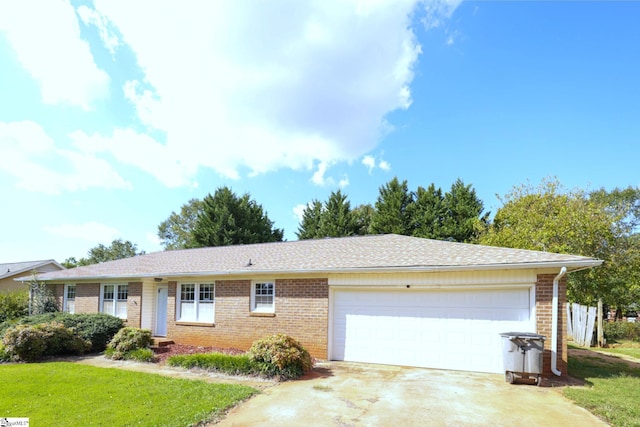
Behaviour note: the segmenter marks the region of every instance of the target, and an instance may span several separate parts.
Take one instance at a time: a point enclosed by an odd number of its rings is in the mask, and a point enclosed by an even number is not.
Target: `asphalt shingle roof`
[[[598,266],[601,261],[589,257],[525,250],[457,243],[388,234],[349,237],[204,248],[157,252],[119,260],[43,274],[38,277],[42,280],[124,277],[158,277],[195,275],[275,273],[294,271],[317,272],[335,272],[374,269],[450,270],[468,268],[514,268],[564,266],[577,268]]]
[[[0,263],[0,279],[1,279],[25,272],[30,272],[51,263],[58,266],[58,263],[52,259],[47,260],[27,261],[22,262],[4,263]]]

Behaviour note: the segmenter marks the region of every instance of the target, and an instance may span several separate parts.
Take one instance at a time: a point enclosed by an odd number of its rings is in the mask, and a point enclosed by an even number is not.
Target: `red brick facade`
[[[167,325],[167,337],[178,343],[203,346],[211,346],[247,350],[255,340],[277,333],[285,333],[297,339],[315,358],[326,359],[328,349],[329,296],[328,280],[324,278],[309,279],[275,279],[275,314],[251,313],[251,280],[215,280],[215,322],[208,324],[176,322],[176,299],[177,281],[168,282]],[[537,332],[547,337],[543,354],[544,376],[551,376],[552,308],[553,280],[557,274],[539,274],[537,277],[535,299],[537,318]],[[563,375],[567,374],[566,302],[566,275],[559,281],[559,291],[557,367]],[[95,313],[99,311],[100,283],[83,283],[76,286],[76,313]],[[129,282],[127,308],[128,326],[141,327],[142,304],[154,305],[156,301],[143,301],[143,282]],[[62,307],[64,284],[50,286],[61,309]]]
[[[536,293],[537,333],[546,336],[545,347],[543,355],[543,373],[545,377],[553,376],[551,371],[552,345],[552,310],[553,288],[553,281],[557,274],[537,274]],[[566,304],[566,275],[561,278],[558,287],[558,327],[557,332],[558,336],[557,355],[557,369],[562,372],[562,376],[566,376],[568,363],[567,339],[567,324],[566,311],[564,308]]]
[[[275,314],[257,314],[251,312],[250,302],[251,280],[237,280],[215,281],[215,323],[204,325],[176,322],[176,282],[169,282],[168,297],[167,336],[179,343],[195,345],[225,347],[247,350],[255,340],[277,333],[284,333],[297,339],[315,357],[323,359],[327,358],[328,322],[328,279],[276,279],[275,284]]]

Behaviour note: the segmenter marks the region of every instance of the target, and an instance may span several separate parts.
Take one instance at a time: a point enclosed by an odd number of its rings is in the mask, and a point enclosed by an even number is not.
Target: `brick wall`
[[[127,326],[140,328],[141,324],[142,291],[142,282],[129,282],[128,285],[127,310]]]
[[[537,274],[536,293],[537,333],[546,336],[545,349],[543,355],[543,375],[547,377],[554,376],[551,371],[552,327],[552,310],[553,288],[553,280],[557,274]],[[568,355],[567,346],[567,322],[565,306],[566,302],[566,275],[559,281],[558,292],[558,326],[557,367],[562,373],[562,377],[567,375],[567,360]]]
[[[84,283],[82,284],[76,284],[75,313],[99,313],[100,283]]]
[[[327,359],[328,321],[328,279],[277,279],[275,283],[275,315],[251,315],[250,306],[251,280],[238,280],[216,281],[215,298],[215,323],[212,325],[176,324],[176,282],[169,282],[168,291],[168,313],[167,336],[178,343],[194,345],[209,346],[247,350],[255,340],[277,333],[284,333],[297,339],[315,358]]]

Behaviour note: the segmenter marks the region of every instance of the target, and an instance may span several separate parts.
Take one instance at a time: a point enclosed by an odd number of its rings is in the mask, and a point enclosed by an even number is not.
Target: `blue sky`
[[[21,1],[0,4],[0,182],[2,187],[0,257],[4,262],[85,256],[90,248],[122,237],[148,252],[160,250],[156,227],[190,198],[201,198],[225,184],[238,194],[249,193],[290,240],[294,240],[302,207],[313,199],[325,200],[340,187],[353,205],[375,202],[379,187],[395,176],[407,181],[411,190],[434,183],[446,190],[458,178],[473,186],[489,212],[500,208],[496,194],[503,195],[514,186],[555,175],[568,188],[596,189],[640,185],[640,2],[364,1],[174,2],[107,0],[108,1]]]

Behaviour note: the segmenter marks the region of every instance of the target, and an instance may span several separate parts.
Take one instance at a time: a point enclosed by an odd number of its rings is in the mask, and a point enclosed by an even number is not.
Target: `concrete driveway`
[[[339,362],[322,363],[302,380],[288,382],[264,389],[261,394],[231,410],[218,426],[296,426],[301,425],[324,426],[460,426],[468,425],[523,426],[537,425],[554,426],[578,425],[582,427],[607,425],[596,417],[564,398],[558,388],[507,384],[502,375],[473,373]]]

